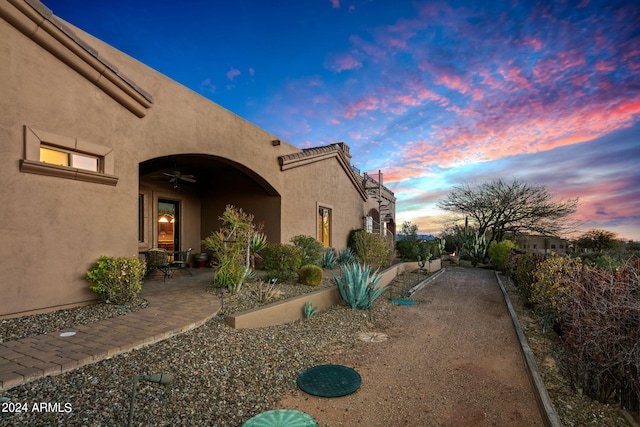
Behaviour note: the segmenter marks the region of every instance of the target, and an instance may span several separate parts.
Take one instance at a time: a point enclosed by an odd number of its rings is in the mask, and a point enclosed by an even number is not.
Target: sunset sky
[[[640,240],[640,1],[533,1],[273,0],[194,1],[132,0],[42,0],[53,13],[119,49],[222,106],[300,148],[343,141],[350,146],[354,165],[364,172],[384,172],[384,183],[397,195],[397,221],[417,224],[421,233],[439,234],[445,215],[434,206],[455,185],[514,178],[545,186],[560,199],[580,197],[577,219],[583,223],[582,231],[600,227],[617,233],[620,238]]]

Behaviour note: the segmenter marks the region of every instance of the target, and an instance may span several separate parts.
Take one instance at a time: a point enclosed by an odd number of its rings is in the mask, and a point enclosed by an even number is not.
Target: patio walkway
[[[163,281],[162,276],[145,281],[140,295],[150,303],[148,307],[133,313],[56,332],[18,340],[0,343],[0,392],[44,376],[54,375],[147,345],[152,344],[201,325],[217,314],[220,309],[219,298],[205,291],[205,286],[211,282],[212,272],[208,269],[199,270],[195,268],[193,277],[184,272],[175,272],[174,277]],[[59,336],[63,332],[76,332],[71,336]]]

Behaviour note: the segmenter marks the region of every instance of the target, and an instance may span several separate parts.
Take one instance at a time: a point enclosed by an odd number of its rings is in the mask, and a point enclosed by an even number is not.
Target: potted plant
[[[208,259],[208,254],[206,253],[195,253],[194,256],[195,267],[198,268],[203,268],[206,266],[206,262]]]

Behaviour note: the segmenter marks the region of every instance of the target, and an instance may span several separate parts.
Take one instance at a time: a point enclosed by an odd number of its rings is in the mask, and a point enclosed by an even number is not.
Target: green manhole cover
[[[298,377],[297,382],[298,387],[307,393],[312,395],[324,397],[336,397],[348,395],[358,390],[361,384],[361,377],[355,369],[340,365],[322,365],[311,368],[305,371]]]
[[[253,417],[245,422],[242,427],[317,427],[317,423],[311,416],[306,413],[294,410],[272,410],[261,413]]]

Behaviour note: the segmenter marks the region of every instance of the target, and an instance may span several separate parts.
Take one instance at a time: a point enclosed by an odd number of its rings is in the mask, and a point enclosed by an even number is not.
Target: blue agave
[[[361,265],[356,262],[340,266],[341,277],[339,278],[333,275],[334,280],[344,301],[354,309],[356,308],[363,309],[370,309],[373,302],[386,291],[388,287],[376,287],[381,277],[377,271],[371,273],[371,268],[366,265]]]

